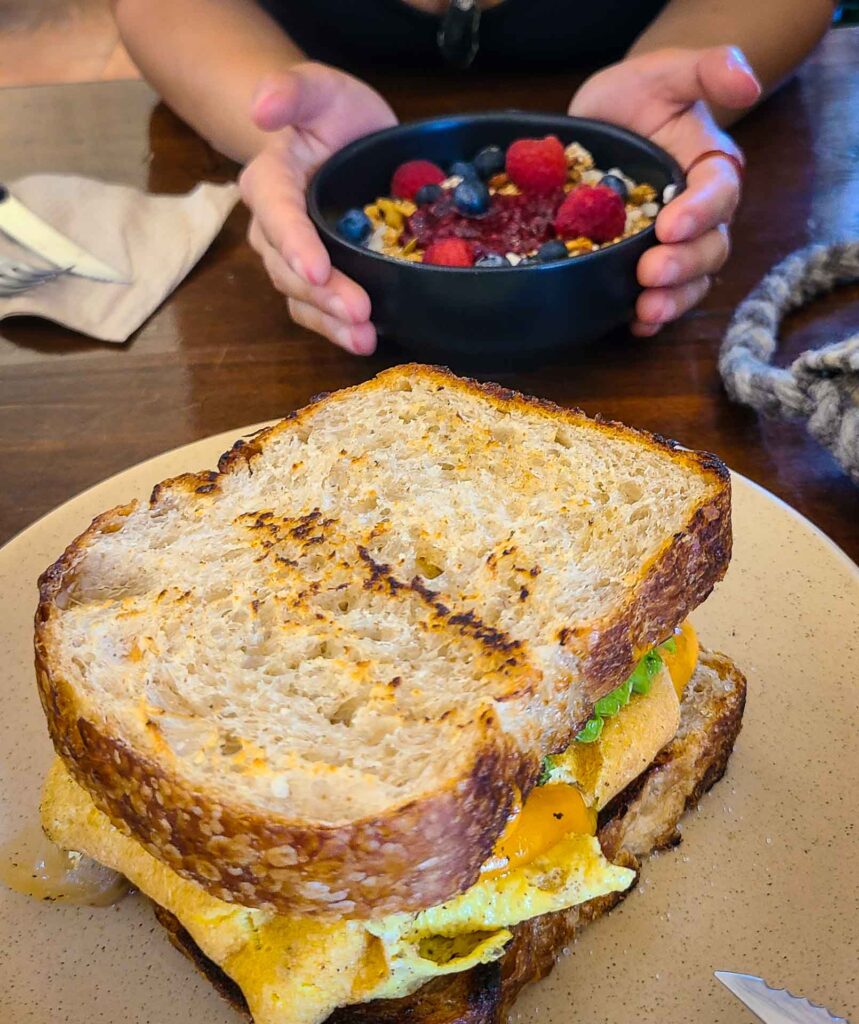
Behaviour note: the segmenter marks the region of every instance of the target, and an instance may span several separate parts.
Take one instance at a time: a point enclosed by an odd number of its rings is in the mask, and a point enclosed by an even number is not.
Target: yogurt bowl
[[[586,344],[629,320],[639,289],[635,268],[642,253],[656,242],[654,226],[573,258],[515,265],[452,267],[394,257],[344,238],[337,230],[338,221],[350,208],[362,209],[389,192],[393,171],[408,160],[429,160],[446,169],[458,161],[468,161],[487,145],[505,148],[518,139],[556,136],[564,146],[576,141],[593,155],[596,168],[617,168],[634,180],[651,184],[661,200],[684,186],[681,169],[667,153],[644,138],[617,127],[593,120],[519,112],[497,112],[436,119],[401,125],[357,140],[331,157],[315,174],[308,191],[308,211],[330,254],[333,265],[365,287],[372,302],[372,318],[381,337],[389,337],[422,359],[487,370],[538,365],[572,348]]]

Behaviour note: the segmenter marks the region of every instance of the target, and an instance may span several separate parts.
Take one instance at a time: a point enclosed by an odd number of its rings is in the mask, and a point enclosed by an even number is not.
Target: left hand
[[[585,82],[573,98],[569,108],[570,115],[598,118],[638,132],[669,151],[684,169],[700,154],[716,148],[740,156],[736,143],[716,125],[707,103],[730,109],[741,109],[754,104],[762,88],[741,52],[734,47],[722,46],[705,49],[664,49],[631,57],[600,71]],[[644,289],[637,302],[631,332],[648,337],[698,303],[709,290],[711,276],[721,268],[729,253],[728,227],[740,199],[740,178],[731,160],[713,157],[700,162],[688,176],[687,189],[660,211],[656,221],[657,245],[647,251],[638,262],[638,279]]]

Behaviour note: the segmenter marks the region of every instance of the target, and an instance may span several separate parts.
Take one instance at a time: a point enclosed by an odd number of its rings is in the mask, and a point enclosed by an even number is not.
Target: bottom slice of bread
[[[741,725],[746,693],[746,679],[726,656],[702,651],[700,662],[683,696],[679,731],[650,766],[600,813],[598,836],[608,860],[639,870],[643,859],[656,850],[676,845],[680,840],[677,827],[681,817],[723,774]],[[407,998],[382,1000],[340,1008],[328,1018],[330,1024],[499,1024],[524,986],[549,974],[560,952],[586,924],[603,915],[628,894],[632,889],[591,900],[575,908],[531,919],[513,928],[513,937],[501,960],[433,980]],[[213,963],[206,958],[172,914],[156,906],[156,913],[174,945],[189,957],[227,999],[247,1014],[247,1008],[239,988]]]

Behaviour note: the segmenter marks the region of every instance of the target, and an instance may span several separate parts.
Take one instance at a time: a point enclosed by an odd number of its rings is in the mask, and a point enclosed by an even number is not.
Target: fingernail
[[[743,71],[747,73],[753,74],[753,71],[743,51],[738,46],[728,46],[727,64],[731,68]]]
[[[351,352],[354,352],[354,347],[351,328],[347,327],[340,327],[335,332],[335,337],[338,345]]]
[[[344,302],[339,296],[334,296],[330,302],[330,312],[336,319],[347,321],[351,319]]]
[[[635,322],[631,328],[631,333],[635,336],[641,338],[650,338],[661,330],[661,324],[655,324],[639,322]]]
[[[676,312],[675,305],[673,301],[667,298],[663,298],[657,305],[657,322],[664,323],[672,319]]]
[[[367,337],[360,335],[353,340],[353,350],[356,354],[364,356],[369,355],[375,350],[375,341],[373,337]]]
[[[675,239],[679,241],[688,239],[693,235],[694,229],[694,222],[691,216],[687,214],[681,214],[676,220],[673,234]]]
[[[258,84],[253,94],[250,107],[251,115],[254,120],[260,119],[265,120],[267,112],[267,106],[271,98],[275,91],[276,83],[272,78],[268,77],[261,80]]]
[[[662,273],[659,278],[658,284],[663,286],[672,285],[678,280],[680,270],[679,265],[675,260],[670,259],[665,262]]]

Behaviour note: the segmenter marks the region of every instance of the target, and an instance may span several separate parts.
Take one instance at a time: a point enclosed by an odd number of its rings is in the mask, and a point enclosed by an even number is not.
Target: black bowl
[[[336,267],[365,287],[371,299],[373,320],[381,337],[389,337],[421,358],[485,370],[538,364],[567,349],[585,344],[628,321],[639,291],[635,268],[642,253],[656,243],[654,227],[601,250],[556,263],[510,268],[449,268],[394,259],[347,242],[337,235],[333,226],[346,209],[363,206],[388,192],[392,172],[403,161],[424,157],[446,168],[455,160],[469,160],[484,146],[495,144],[505,147],[518,138],[554,134],[565,144],[576,140],[592,152],[598,168],[619,167],[633,179],[651,183],[660,195],[667,184],[684,185],[681,168],[664,150],[632,132],[594,120],[511,111],[457,116],[405,124],[359,139],[336,153],[317,171],[308,191],[308,211]]]

